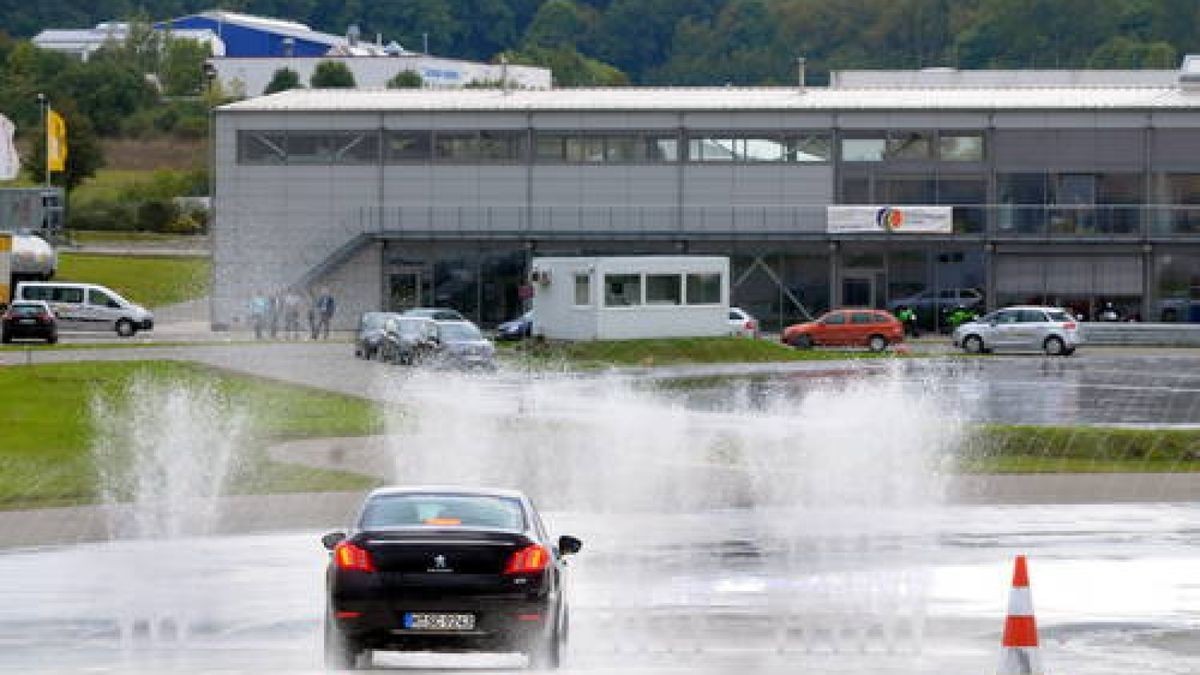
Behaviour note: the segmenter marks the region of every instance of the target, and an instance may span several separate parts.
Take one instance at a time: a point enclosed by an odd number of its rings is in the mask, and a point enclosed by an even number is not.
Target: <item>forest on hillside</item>
[[[565,63],[578,57],[610,64],[635,84],[764,84],[792,82],[796,56],[806,56],[814,83],[822,81],[830,69],[953,66],[964,68],[1029,67],[1083,67],[1106,68],[1175,67],[1184,53],[1200,50],[1200,3],[1195,0],[127,0],[39,0],[0,0],[1,25],[12,37],[28,37],[47,27],[85,27],[101,21],[139,17],[156,21],[216,7],[304,22],[316,29],[341,34],[353,23],[366,35],[395,39],[410,49],[421,49],[426,35],[431,53],[489,61],[504,51],[524,62]]]

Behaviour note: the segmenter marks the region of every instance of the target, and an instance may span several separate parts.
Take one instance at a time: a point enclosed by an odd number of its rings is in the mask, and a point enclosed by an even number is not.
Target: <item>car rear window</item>
[[[1040,310],[1023,309],[1025,310],[1020,310],[1020,315],[1019,322],[1024,323],[1042,323],[1046,322],[1046,314]]]
[[[9,312],[15,316],[26,317],[33,317],[37,316],[45,311],[45,308],[39,305],[21,304],[13,304],[10,308]]]
[[[383,495],[372,498],[365,506],[360,525],[364,529],[399,527],[480,527],[511,530],[524,530],[525,521],[521,503],[515,498],[480,495],[450,494],[420,494]]]

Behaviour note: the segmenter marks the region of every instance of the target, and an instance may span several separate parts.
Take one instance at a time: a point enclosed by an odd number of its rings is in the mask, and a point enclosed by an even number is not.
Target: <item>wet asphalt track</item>
[[[623,518],[550,513],[551,528],[582,535],[588,546],[573,567],[573,637],[567,668],[579,672],[796,672],[993,673],[1007,596],[1012,553],[1028,552],[1047,670],[1075,674],[1200,672],[1200,555],[1200,505],[1131,505],[956,507],[894,515],[894,521],[869,535],[845,537],[826,527],[792,536],[770,527],[783,513],[738,511],[640,519],[636,529]],[[0,670],[12,672],[313,672],[321,670],[318,651],[323,554],[312,532],[187,539],[168,542],[127,541],[5,552],[0,562]],[[519,656],[383,655],[376,659],[377,668],[504,670],[522,667]]]

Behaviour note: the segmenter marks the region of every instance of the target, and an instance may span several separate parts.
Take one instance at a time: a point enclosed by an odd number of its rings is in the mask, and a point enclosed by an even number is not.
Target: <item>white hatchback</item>
[[[985,353],[995,350],[1042,351],[1049,355],[1067,356],[1073,353],[1082,341],[1077,321],[1065,309],[1042,306],[1016,306],[1001,309],[959,326],[952,335],[954,345],[969,353]]]
[[[730,307],[728,317],[729,331],[729,335],[739,337],[745,337],[756,339],[759,337],[759,323],[752,315],[737,307]]]

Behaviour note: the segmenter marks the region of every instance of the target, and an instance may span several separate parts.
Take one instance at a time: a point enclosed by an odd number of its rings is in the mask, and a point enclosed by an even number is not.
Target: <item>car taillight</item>
[[[39,314],[37,318],[38,318],[39,322],[44,323],[52,323],[53,319],[51,315],[42,313],[44,314]]]
[[[509,559],[504,570],[504,575],[514,575],[540,573],[545,570],[549,563],[550,555],[546,548],[539,545],[533,544],[516,551]]]
[[[752,331],[756,329],[755,322],[751,320],[747,320],[744,325],[744,330]]]
[[[343,541],[336,546],[333,554],[335,563],[339,569],[350,571],[372,572],[376,571],[370,553],[364,549],[348,541]]]
[[[1074,330],[1077,328],[1077,324],[1073,322],[1069,322],[1064,324],[1064,326],[1063,326],[1065,330]]]

